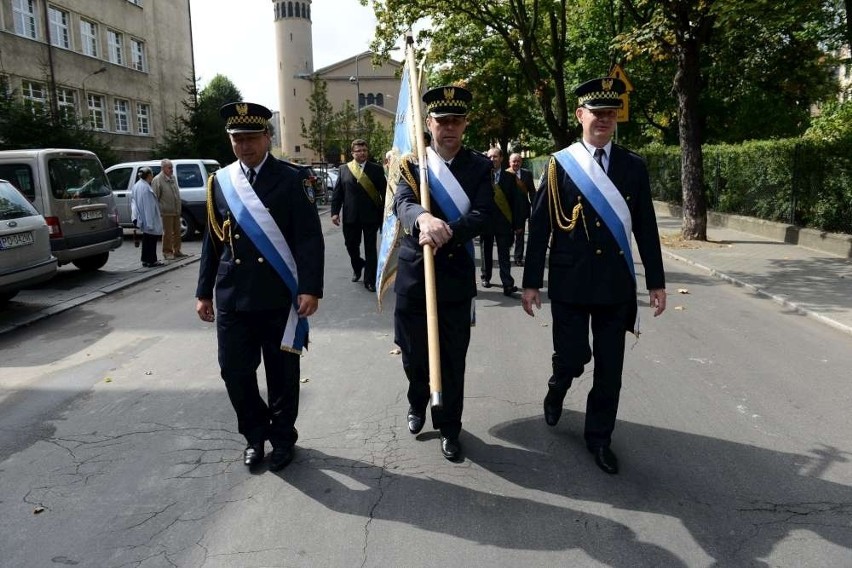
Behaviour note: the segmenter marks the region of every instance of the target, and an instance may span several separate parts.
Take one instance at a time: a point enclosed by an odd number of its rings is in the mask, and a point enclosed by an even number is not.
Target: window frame
[[[137,134],[141,135],[150,136],[151,132],[150,125],[151,107],[149,103],[136,102],[136,118]]]
[[[117,98],[113,98],[113,111],[115,132],[120,133],[130,133],[130,119],[129,112],[130,108],[128,99]],[[124,109],[119,109],[121,105]]]
[[[123,35],[122,33],[112,29],[107,29],[108,47],[109,62],[119,65],[124,65],[123,44]]]
[[[131,38],[131,67],[137,71],[146,72],[148,71],[147,64],[147,60],[145,46],[145,42],[139,39]]]
[[[72,89],[64,87],[57,87],[56,91],[57,109],[60,115],[62,115],[70,119],[76,119],[77,115],[77,100],[76,91]]]
[[[31,39],[38,39],[38,21],[36,17],[35,0],[12,0],[12,8],[14,24],[13,26],[15,34],[24,37]]]
[[[53,5],[47,5],[48,17],[51,45],[65,49],[72,50],[72,44],[70,30],[70,13]]]
[[[28,106],[34,115],[38,112],[44,112],[48,104],[46,89],[46,85],[34,81],[24,80],[21,84],[21,95],[24,106]],[[37,90],[41,95],[39,98],[36,94]]]
[[[105,96],[94,93],[88,93],[86,102],[88,111],[89,123],[92,129],[98,131],[107,131],[107,125],[105,109],[106,103]],[[98,126],[97,121],[98,116],[100,119],[100,126]],[[92,103],[99,102],[99,106]]]
[[[81,50],[84,55],[98,58],[100,54],[99,43],[98,24],[87,19],[81,18],[80,21]]]

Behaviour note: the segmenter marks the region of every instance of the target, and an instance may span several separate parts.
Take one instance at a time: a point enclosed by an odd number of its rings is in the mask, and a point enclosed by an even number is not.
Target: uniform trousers
[[[229,311],[220,308],[217,315],[218,356],[222,376],[231,402],[237,416],[239,432],[252,444],[258,444],[268,439],[275,446],[286,446],[295,444],[297,437],[295,426],[298,411],[300,384],[300,355],[281,350],[280,345],[289,313],[289,308],[251,311]],[[263,399],[258,388],[257,371],[262,355],[266,378],[268,404]]]
[[[461,430],[464,393],[464,380],[466,357],[471,335],[471,299],[460,301],[438,303],[438,317],[442,386],[442,407],[432,407],[431,412],[433,427],[439,430],[444,437],[457,438]],[[430,399],[426,307],[425,298],[415,298],[398,294],[394,313],[395,343],[400,347],[403,367],[409,383],[407,396],[410,406],[424,413]]]
[[[379,228],[379,224],[346,223],[344,222],[342,226],[345,247],[349,255],[353,272],[357,273],[364,268],[364,284],[375,284],[377,265],[377,235]],[[360,255],[360,248],[363,235],[364,246],[364,259]]]
[[[510,251],[513,241],[513,237],[512,233],[500,233],[496,234],[482,234],[480,238],[482,266],[481,267],[481,278],[483,281],[490,282],[493,270],[493,247],[496,240],[498,256],[498,265],[501,282],[504,289],[511,288],[514,286],[514,280],[511,274],[511,268]]]
[[[551,306],[553,324],[552,328],[554,351],[552,361],[553,373],[548,383],[549,387],[565,391],[571,386],[573,379],[582,375],[584,366],[594,357],[593,385],[587,399],[584,435],[587,446],[592,448],[609,446],[615,425],[622,379],[626,329],[625,323],[632,306],[628,303],[608,304],[576,304],[552,301]],[[589,329],[591,319],[592,346],[589,345]]]

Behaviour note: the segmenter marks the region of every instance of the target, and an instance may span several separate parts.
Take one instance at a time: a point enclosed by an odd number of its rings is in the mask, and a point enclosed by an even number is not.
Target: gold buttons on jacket
[[[630,196],[628,194],[626,197],[625,195],[625,200],[628,201],[630,200]]]
[[[595,253],[599,255],[602,254],[602,250],[601,249],[597,249]]]
[[[262,257],[258,257],[257,261],[258,263],[262,263],[264,262],[264,258]]]
[[[238,265],[241,264],[241,259],[237,258],[234,262]]]
[[[600,221],[597,221],[596,224],[597,227],[600,227],[601,225]]]
[[[240,234],[236,233],[238,234],[234,234],[233,238],[235,239],[239,239],[240,238]]]
[[[624,255],[624,251],[623,250],[619,250],[619,255]]]

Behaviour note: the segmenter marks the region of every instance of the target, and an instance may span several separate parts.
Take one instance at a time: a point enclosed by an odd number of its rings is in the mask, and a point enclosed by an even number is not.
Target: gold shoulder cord
[[[210,175],[208,179],[207,192],[207,205],[208,225],[216,237],[221,242],[230,241],[230,230],[231,222],[230,218],[225,220],[221,227],[218,223],[215,214],[214,179],[214,175]]]
[[[412,189],[418,201],[420,200],[418,181],[414,178],[407,163],[414,163],[414,154],[408,154],[403,157],[406,163],[400,165],[400,173],[404,178]]]
[[[582,218],[583,223],[587,238],[589,238],[582,202],[582,196],[577,197],[578,203],[573,207],[570,219],[565,214],[562,207],[556,176],[556,165],[555,158],[551,157],[548,166],[547,176],[548,177],[549,206],[551,217],[551,224],[556,226],[560,231],[569,232],[575,229],[577,224],[578,219]]]

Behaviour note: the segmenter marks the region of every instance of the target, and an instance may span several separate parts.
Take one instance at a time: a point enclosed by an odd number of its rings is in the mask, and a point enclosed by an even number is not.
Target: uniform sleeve
[[[216,241],[216,237],[208,219],[208,225],[203,237],[201,257],[199,264],[199,273],[196,294],[196,298],[203,299],[213,299],[214,290],[216,275],[218,271],[220,257],[218,244]],[[215,205],[215,197],[213,197],[214,201],[212,205],[218,216],[218,209]],[[218,186],[214,177],[214,196]]]
[[[419,216],[426,211],[421,205],[416,193],[407,180],[408,176],[402,175],[397,185],[394,200],[394,212],[406,233],[418,237],[419,231],[416,225],[416,221]],[[404,164],[413,179],[419,180],[419,167],[410,159]]]
[[[305,173],[299,173],[291,192],[290,223],[291,229],[286,237],[296,262],[298,274],[298,294],[307,294],[319,297],[323,297],[324,277],[324,239],[318,213],[312,202],[308,198],[304,190],[304,182],[307,177]]]
[[[639,156],[634,156],[639,184],[639,200],[637,213],[632,220],[634,235],[645,272],[646,288],[650,290],[665,288],[665,280],[659,235],[650,189],[649,177],[645,163]]]

